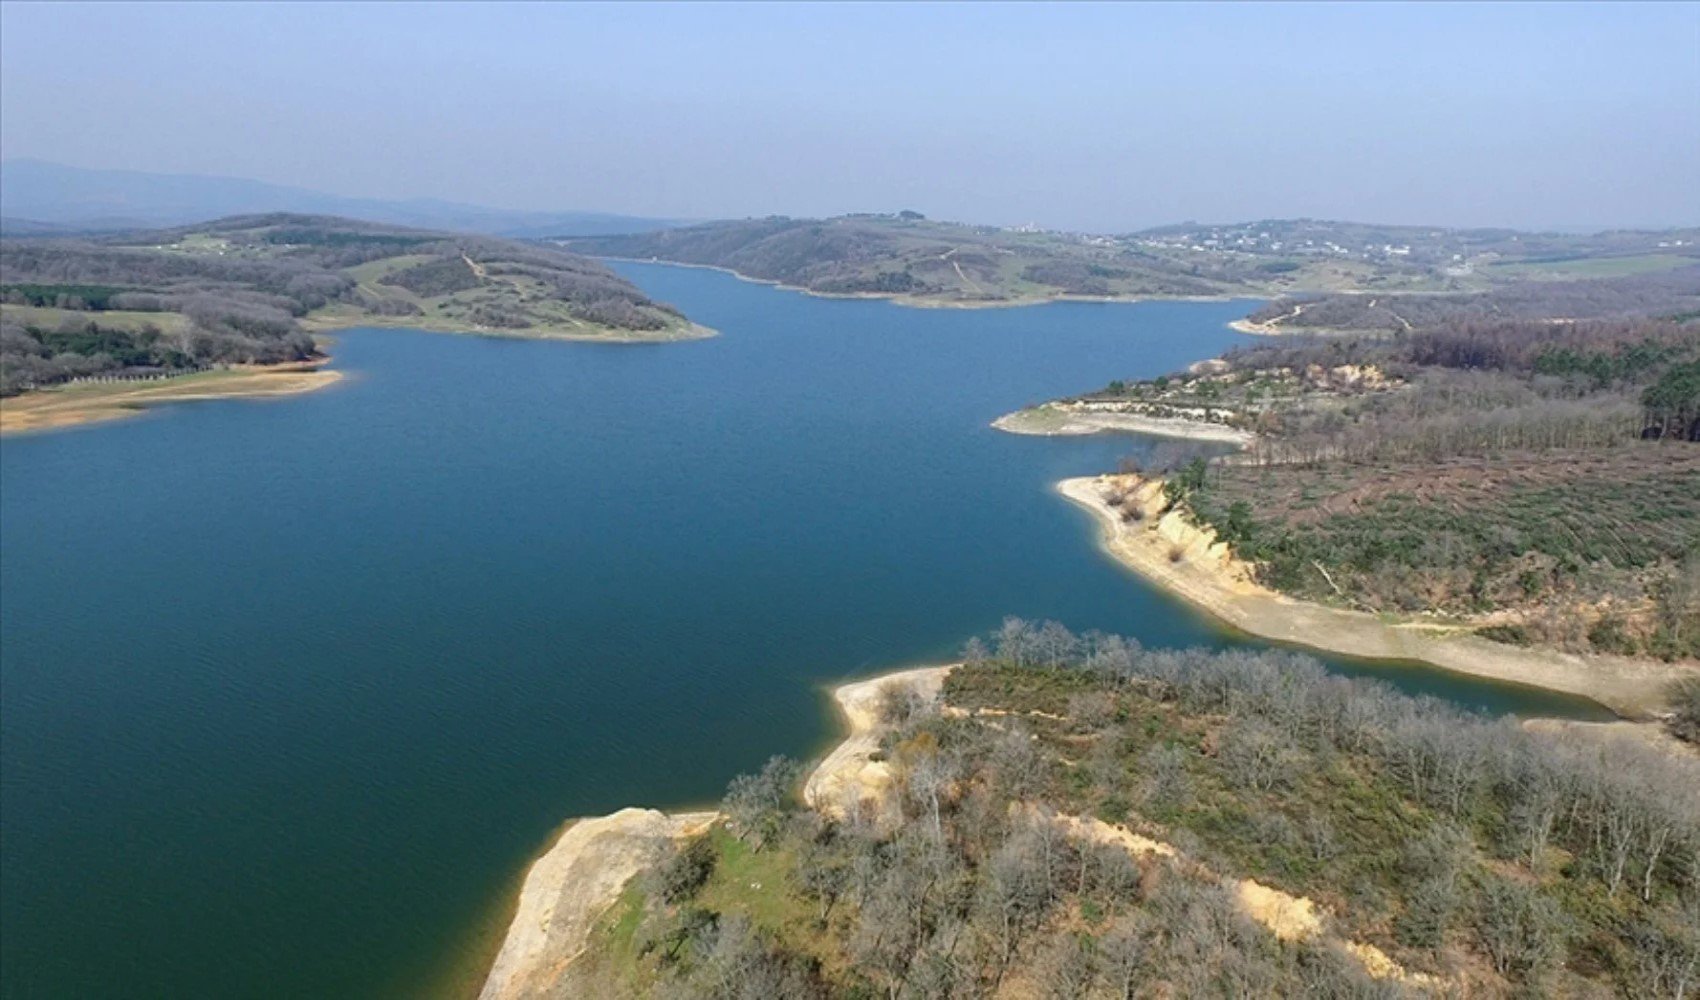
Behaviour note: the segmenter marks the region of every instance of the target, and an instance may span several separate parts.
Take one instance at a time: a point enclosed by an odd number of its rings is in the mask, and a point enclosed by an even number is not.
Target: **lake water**
[[[986,427],[1000,412],[1121,377],[1156,375],[1218,352],[1240,338],[1225,328],[1249,303],[1064,304],[990,311],[925,310],[809,298],[701,270],[623,264],[620,270],[724,336],[659,347],[544,343],[371,330],[344,334],[334,352],[348,379],[328,391],[283,401],[187,404],[114,425],[5,441],[0,459],[0,992],[10,996],[410,996],[451,994],[477,985],[525,866],[566,817],[628,806],[702,803],[774,752],[807,756],[831,736],[824,682],[947,655],[1009,613],[1136,635],[1148,645],[1227,644],[1232,640],[1100,555],[1090,517],[1049,491],[1055,479],[1111,469],[1137,438],[1021,439]],[[1599,716],[1583,702],[1406,667],[1348,665],[1490,709]]]

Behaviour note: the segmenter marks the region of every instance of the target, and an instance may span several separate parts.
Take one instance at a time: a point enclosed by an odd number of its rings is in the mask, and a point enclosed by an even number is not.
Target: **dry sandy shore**
[[[660,847],[670,841],[699,833],[719,818],[714,811],[668,815],[649,809],[627,808],[607,816],[579,820],[532,866],[522,887],[517,912],[482,991],[480,998],[534,997],[551,994],[563,971],[583,950],[587,936],[598,917],[617,900],[626,883],[646,865]]]
[[[1245,447],[1255,438],[1250,432],[1220,424],[1176,418],[1162,418],[1132,414],[1075,409],[1055,403],[1046,403],[999,417],[991,424],[996,429],[1015,434],[1043,436],[1075,436],[1109,432],[1133,433],[1172,438],[1218,442]]]
[[[714,811],[671,815],[632,807],[604,817],[580,820],[568,828],[527,874],[514,920],[480,995],[480,1000],[513,1000],[559,995],[570,987],[567,968],[586,948],[591,930],[663,843],[701,833],[721,817]],[[940,700],[944,681],[954,665],[906,670],[846,684],[833,693],[848,730],[846,737],[817,767],[804,786],[805,802],[823,813],[840,817],[857,808],[884,810],[892,775],[886,762],[872,760],[882,731],[877,709],[884,690],[906,686],[931,702]],[[1186,865],[1204,877],[1218,878],[1232,890],[1244,912],[1284,940],[1330,937],[1323,914],[1314,902],[1247,879],[1222,878],[1161,840],[1096,818],[1059,814],[1029,803],[1025,808],[1033,818],[1049,820],[1069,837],[1120,847],[1142,862]],[[1374,946],[1343,939],[1333,939],[1377,978],[1397,978],[1413,985],[1433,986],[1429,977],[1408,973]],[[946,706],[943,711],[966,717],[969,713]],[[1001,995],[1026,995],[1026,990],[1016,989]],[[1003,711],[974,713],[1002,717]]]
[[[0,434],[50,430],[135,416],[148,407],[170,403],[219,399],[280,397],[304,393],[332,385],[342,377],[340,372],[321,369],[325,359],[313,362],[237,368],[149,382],[81,383],[30,392],[0,401]]]
[[[862,805],[869,798],[879,796],[890,782],[890,770],[886,763],[871,760],[879,742],[878,709],[882,692],[891,686],[911,687],[929,701],[938,698],[951,666],[940,666],[903,671],[841,686],[833,693],[849,734],[812,773],[805,784],[804,799],[809,806],[825,814],[840,817]]]
[[[1253,580],[1248,566],[1234,559],[1211,532],[1199,529],[1177,511],[1162,515],[1161,481],[1105,476],[1065,480],[1056,487],[1063,496],[1092,512],[1100,523],[1104,548],[1122,564],[1234,627],[1260,637],[1365,658],[1417,660],[1460,673],[1534,686],[1587,697],[1629,718],[1643,718],[1663,705],[1663,689],[1672,679],[1694,673],[1692,667],[1619,657],[1575,655],[1510,647],[1474,637],[1458,627],[1438,623],[1385,621],[1374,615],[1294,600],[1262,587]],[[1125,521],[1106,501],[1105,492],[1113,486],[1133,490],[1146,515],[1141,521]]]
[[[668,815],[651,809],[627,808],[607,816],[577,820],[531,867],[524,881],[513,920],[480,994],[480,1000],[506,1000],[554,995],[568,966],[582,951],[598,919],[617,901],[624,887],[666,843],[702,832],[721,817],[715,811]],[[885,765],[870,759],[878,744],[880,692],[893,685],[912,685],[930,700],[938,696],[950,666],[907,670],[841,686],[833,693],[847,728],[846,738],[818,765],[805,783],[805,801],[833,815],[880,797],[890,778]]]

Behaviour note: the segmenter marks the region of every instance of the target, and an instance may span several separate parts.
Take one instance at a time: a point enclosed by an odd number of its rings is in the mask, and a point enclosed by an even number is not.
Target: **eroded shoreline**
[[[51,431],[108,422],[139,415],[152,407],[174,403],[229,399],[261,399],[297,395],[325,388],[343,379],[344,373],[324,368],[332,359],[327,356],[302,362],[240,367],[150,381],[73,384],[32,391],[0,401],[0,436]]]
[[[527,871],[508,930],[478,997],[482,1000],[507,1000],[551,994],[574,959],[581,955],[598,919],[616,902],[628,881],[647,865],[656,850],[667,843],[701,833],[722,817],[717,811],[700,811],[669,814],[652,809],[626,808],[604,816],[583,818],[571,823]],[[893,686],[909,686],[928,699],[936,698],[952,665],[906,669],[840,685],[832,693],[845,732],[842,740],[811,772],[802,791],[807,805],[835,816],[867,799],[880,797],[890,777],[886,764],[873,760],[880,727],[878,707],[882,692]]]
[[[1168,418],[1070,407],[1066,404],[1052,402],[1003,415],[992,422],[991,426],[1008,433],[1033,436],[1081,436],[1102,433],[1131,433],[1161,437],[1222,443],[1244,448],[1255,438],[1251,432],[1221,424],[1181,418]]]
[[[1413,660],[1458,673],[1585,697],[1628,719],[1646,719],[1663,705],[1668,682],[1694,672],[1681,665],[1611,656],[1588,656],[1507,646],[1474,636],[1463,626],[1424,622],[1389,622],[1370,614],[1295,600],[1256,584],[1248,565],[1235,559],[1211,531],[1197,527],[1179,511],[1164,512],[1160,480],[1103,476],[1068,479],[1055,485],[1058,492],[1096,517],[1104,550],[1129,569],[1233,627],[1259,637],[1333,653],[1370,659]],[[1104,493],[1114,485],[1131,493],[1144,516],[1129,522],[1107,502]]]
[[[110,422],[141,414],[151,407],[172,403],[229,399],[260,399],[296,395],[328,387],[344,378],[344,373],[326,367],[333,359],[325,355],[310,360],[269,365],[245,365],[151,381],[88,382],[46,387],[0,400],[0,436],[60,430]],[[355,321],[309,319],[304,325],[321,335],[365,327],[409,330],[431,334],[577,343],[603,343],[629,345],[678,343],[718,336],[718,331],[693,322],[658,334],[606,335],[553,330],[446,329],[404,321],[409,318],[368,317]]]

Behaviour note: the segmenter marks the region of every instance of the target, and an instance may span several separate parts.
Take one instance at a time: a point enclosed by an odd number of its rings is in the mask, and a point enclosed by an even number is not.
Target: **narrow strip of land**
[[[136,416],[148,408],[162,404],[221,399],[282,397],[324,388],[342,379],[342,373],[322,367],[329,359],[315,361],[268,365],[241,366],[150,381],[80,382],[33,391],[0,400],[0,435],[51,430]]]
[[[1294,600],[1256,584],[1248,565],[1233,558],[1212,532],[1198,528],[1178,511],[1163,512],[1160,480],[1114,482],[1110,476],[1067,479],[1056,486],[1064,497],[1093,513],[1101,525],[1103,547],[1122,564],[1231,626],[1264,638],[1346,655],[1380,659],[1415,660],[1460,673],[1533,686],[1589,698],[1628,718],[1643,718],[1664,704],[1667,684],[1692,670],[1657,661],[1611,656],[1586,656],[1508,646],[1475,637],[1459,626],[1419,621],[1389,621],[1373,615]],[[1111,488],[1138,490],[1144,517],[1127,521],[1105,498]]]
[[[648,864],[665,844],[699,834],[722,817],[714,811],[667,814],[651,809],[627,808],[606,816],[578,820],[530,867],[521,890],[516,913],[479,999],[497,1000],[554,995],[568,966],[582,953],[598,919],[616,902],[628,881]],[[804,798],[812,806],[830,814],[882,795],[890,779],[886,764],[871,760],[878,745],[880,697],[890,686],[910,686],[929,701],[937,698],[950,666],[901,671],[837,687],[833,695],[846,727],[845,739],[813,770],[805,785]]]
[[[1083,404],[1052,402],[1007,414],[993,421],[992,427],[1009,433],[1037,436],[1078,436],[1102,433],[1130,433],[1161,437],[1216,442],[1245,447],[1255,438],[1251,432],[1223,424],[1191,419],[1162,417],[1095,409]]]

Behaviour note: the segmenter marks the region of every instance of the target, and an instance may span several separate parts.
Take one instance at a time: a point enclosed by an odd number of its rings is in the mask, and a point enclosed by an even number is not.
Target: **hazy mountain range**
[[[242,178],[79,168],[32,159],[13,159],[0,164],[0,226],[7,235],[45,235],[60,231],[112,230],[178,225],[241,214],[284,212],[326,215],[433,229],[486,233],[513,237],[628,234],[676,225],[678,221],[576,211],[529,211],[500,209],[432,199],[393,200],[349,197]]]

